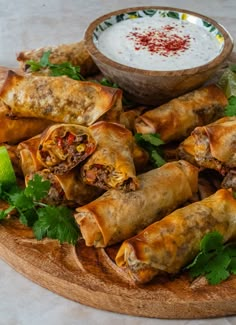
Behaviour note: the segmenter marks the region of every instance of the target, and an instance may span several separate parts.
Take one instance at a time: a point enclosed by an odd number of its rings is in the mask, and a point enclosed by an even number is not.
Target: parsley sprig
[[[34,72],[42,70],[49,69],[51,77],[52,76],[62,76],[64,75],[69,77],[75,80],[85,80],[85,78],[81,75],[80,70],[80,66],[74,66],[69,62],[65,62],[58,64],[54,64],[49,61],[49,57],[51,53],[51,51],[47,51],[43,53],[43,54],[39,61],[39,62],[32,60],[28,60],[26,63],[27,67],[28,65],[30,69],[33,73]]]
[[[33,179],[29,181],[27,187],[23,189],[15,185],[8,190],[4,189],[0,183],[0,199],[7,201],[10,206],[4,210],[0,210],[0,220],[6,218],[12,211],[16,211],[19,216],[19,219],[21,223],[27,226],[32,227],[35,237],[39,240],[45,237],[48,237],[54,239],[58,239],[60,243],[67,242],[71,244],[75,244],[79,236],[79,229],[76,223],[71,210],[63,206],[50,206],[41,202],[42,199],[47,196],[50,188],[50,182],[46,180],[44,181],[41,176],[36,174]]]
[[[191,264],[186,267],[189,271],[192,278],[195,278],[201,275],[204,275],[208,281],[209,284],[215,285],[220,283],[228,278],[232,274],[236,274],[236,244],[234,243],[223,244],[223,236],[219,232],[215,231],[216,232],[211,232],[205,235],[201,241],[200,246],[200,251]]]
[[[164,143],[161,139],[159,134],[146,134],[136,133],[135,135],[135,139],[138,145],[139,145],[147,151],[149,155],[151,163],[155,166],[153,167],[159,167],[165,164],[165,161],[162,156],[162,152],[161,147]]]

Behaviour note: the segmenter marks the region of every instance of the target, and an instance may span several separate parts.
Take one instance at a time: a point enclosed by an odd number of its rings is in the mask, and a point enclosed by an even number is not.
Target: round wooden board
[[[125,272],[115,265],[114,258],[117,247],[111,247],[107,250],[90,248],[85,246],[82,239],[76,247],[66,244],[60,245],[58,241],[46,239],[41,241],[34,239],[32,231],[22,225],[16,220],[6,220],[0,226],[0,257],[17,271],[38,284],[60,295],[83,304],[96,308],[130,315],[172,319],[217,317],[236,314],[236,277],[232,276],[226,281],[216,286],[208,285],[203,277],[191,282],[187,275],[183,274],[173,279],[164,278],[156,278],[153,282],[146,285],[138,286],[131,282]]]
[[[204,277],[191,282],[186,273],[172,279],[158,277],[149,284],[138,286],[131,282],[127,274],[115,265],[114,257],[118,247],[112,247],[105,250],[86,247],[81,239],[76,247],[65,244],[61,245],[55,240],[46,239],[41,241],[35,239],[30,229],[23,226],[16,220],[9,220],[0,222],[0,257],[17,271],[36,283],[60,295],[85,305],[100,309],[137,316],[173,319],[205,318],[232,315],[236,315],[236,276],[232,276],[226,281],[216,286],[208,285]],[[8,68],[0,66],[0,85],[4,81]],[[229,62],[236,62],[236,53],[232,53]],[[222,70],[212,79],[213,83],[222,72]]]

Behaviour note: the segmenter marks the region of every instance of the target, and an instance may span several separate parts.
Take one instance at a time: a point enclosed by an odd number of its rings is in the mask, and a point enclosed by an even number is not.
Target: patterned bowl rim
[[[213,19],[196,12],[184,9],[161,6],[140,6],[136,7],[126,8],[114,11],[97,18],[92,22],[89,25],[85,32],[85,44],[89,53],[95,60],[112,67],[118,70],[127,71],[131,73],[141,74],[153,76],[158,75],[158,76],[165,75],[177,75],[175,74],[187,75],[212,69],[218,66],[229,56],[233,49],[233,40],[229,32],[220,24]],[[202,65],[196,67],[178,70],[146,70],[127,66],[112,60],[100,52],[96,45],[97,33],[100,26],[105,26],[101,24],[106,24],[114,18],[123,14],[127,14],[126,19],[133,18],[127,15],[136,12],[150,11],[151,10],[176,13],[177,14],[184,14],[198,18],[205,24],[209,24],[210,27],[214,27],[214,32],[223,37],[222,49],[214,59]]]

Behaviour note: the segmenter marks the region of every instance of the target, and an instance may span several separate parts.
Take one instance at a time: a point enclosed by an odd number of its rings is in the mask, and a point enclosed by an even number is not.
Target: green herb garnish
[[[50,182],[46,180],[44,181],[41,176],[36,174],[33,179],[28,182],[28,186],[24,189],[22,189],[16,185],[11,187],[8,191],[3,190],[0,183],[0,198],[8,202],[10,206],[5,210],[0,210],[0,219],[4,219],[14,210],[18,213],[20,222],[27,226],[32,227],[35,236],[39,241],[44,237],[50,237],[48,238],[58,239],[60,243],[67,242],[71,244],[75,244],[79,236],[79,229],[76,223],[71,210],[69,208],[62,206],[52,206],[42,203],[41,200],[48,195],[48,192],[50,188]]]
[[[147,151],[149,155],[151,163],[156,167],[159,167],[165,164],[165,160],[162,157],[162,151],[160,146],[164,144],[164,142],[160,139],[160,135],[158,134],[146,134],[136,133],[135,135],[135,139],[138,145],[139,145]]]
[[[46,51],[48,52],[44,52],[39,62],[32,60],[27,61],[26,64],[30,69],[33,73],[34,72],[42,70],[49,69],[51,77],[52,76],[67,76],[75,80],[85,80],[85,78],[81,75],[79,66],[73,66],[70,62],[66,62],[58,64],[54,64],[49,61],[49,57],[51,53],[50,51]]]
[[[232,63],[225,71],[221,77],[218,83],[218,84],[223,91],[228,99],[228,104],[225,109],[225,115],[228,116],[236,116],[236,65]]]
[[[201,241],[200,246],[200,251],[191,264],[186,267],[189,271],[192,278],[195,278],[201,275],[204,275],[208,281],[209,284],[215,285],[220,283],[228,278],[232,274],[236,274],[236,243],[223,244],[223,236],[219,232],[215,231],[216,232],[211,232],[205,235]]]

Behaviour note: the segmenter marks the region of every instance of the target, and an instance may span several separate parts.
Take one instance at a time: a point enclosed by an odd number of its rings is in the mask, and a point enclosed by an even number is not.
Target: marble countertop
[[[194,0],[161,0],[157,1],[133,0],[124,1],[120,0],[91,0],[87,1],[77,0],[36,0],[32,1],[24,0],[0,0],[0,66],[16,67],[16,53],[25,49],[31,49],[43,46],[74,42],[82,39],[85,29],[93,19],[108,12],[122,8],[143,5],[160,5],[177,7],[195,11],[211,17],[223,25],[236,40],[236,4],[235,0],[198,1]],[[92,324],[114,325],[123,324],[148,325],[157,324],[176,325],[180,324],[203,325],[209,325],[236,324],[236,317],[219,318],[206,320],[163,320],[128,316],[94,309],[66,299],[55,294],[33,283],[16,272],[0,259],[0,325],[25,325],[32,324],[36,325]]]

